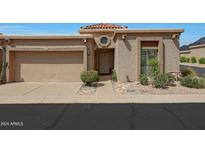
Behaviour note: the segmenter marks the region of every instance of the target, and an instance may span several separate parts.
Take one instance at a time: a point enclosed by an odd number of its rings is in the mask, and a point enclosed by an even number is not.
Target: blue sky
[[[80,27],[91,23],[46,23],[48,24],[40,23],[0,23],[0,33],[3,33],[9,35],[73,35],[78,34],[78,31]],[[200,38],[205,36],[205,23],[175,23],[177,24],[169,23],[171,24],[165,23],[118,23],[116,24],[124,25],[128,26],[129,29],[144,29],[171,28],[182,28],[186,31],[181,35],[180,44],[181,45],[188,44],[193,42]]]

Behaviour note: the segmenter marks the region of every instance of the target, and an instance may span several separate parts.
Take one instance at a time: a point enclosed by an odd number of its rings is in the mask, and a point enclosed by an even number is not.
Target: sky
[[[82,26],[88,25],[94,23],[0,23],[0,33],[2,33],[6,35],[77,35],[80,28]],[[182,34],[180,38],[180,45],[186,45],[195,41],[202,37],[205,37],[205,23],[154,23],[115,23],[121,25],[128,26],[129,29],[149,29],[170,28],[181,28],[185,30]]]

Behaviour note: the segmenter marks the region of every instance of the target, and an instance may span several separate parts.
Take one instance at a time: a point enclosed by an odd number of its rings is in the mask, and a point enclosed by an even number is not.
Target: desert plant
[[[83,83],[84,81],[85,85],[91,86],[93,82],[94,82],[98,81],[99,77],[98,72],[94,70],[88,70],[90,71],[85,71],[81,73],[80,77]]]
[[[190,58],[188,56],[186,59],[187,64],[188,63],[190,63]]]
[[[191,57],[191,63],[197,63],[197,61],[196,57],[192,56],[194,57]]]
[[[159,75],[160,72],[159,67],[159,63],[158,59],[154,58],[151,58],[148,62],[148,63],[150,67],[148,74],[149,74],[149,75],[152,79]]]
[[[180,57],[180,62],[183,63],[185,63],[187,58],[183,56]]]
[[[192,76],[192,77],[196,76],[196,72],[191,68],[189,67],[187,68],[182,68],[181,71],[181,76],[183,77],[188,76]]]
[[[169,80],[167,75],[165,74],[160,74],[158,75],[153,79],[152,84],[155,88],[163,88],[164,89],[165,87],[166,89],[169,84]]]
[[[148,75],[142,74],[140,77],[140,83],[143,85],[149,85],[149,80],[147,76]]]
[[[117,77],[116,70],[113,69],[112,72],[112,76],[111,77],[112,81],[116,81],[115,82],[117,81]]]
[[[175,79],[174,75],[170,73],[166,73],[165,76],[167,77],[168,83],[169,86],[173,86],[175,82],[176,79]]]
[[[194,77],[188,76],[184,76],[186,77],[181,78],[180,83],[181,85],[187,87],[191,88],[195,88],[199,89],[200,88],[205,88],[205,79],[204,78]]]
[[[199,58],[198,62],[200,63],[198,64],[205,64],[205,58],[201,57],[203,58]]]
[[[4,80],[5,82],[6,74],[6,70],[8,66],[8,62],[2,62],[0,65],[0,82],[1,84]]]

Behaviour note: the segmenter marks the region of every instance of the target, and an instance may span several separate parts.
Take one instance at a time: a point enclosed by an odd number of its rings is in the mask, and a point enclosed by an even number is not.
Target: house
[[[194,57],[196,57],[198,59],[204,57],[205,59],[205,44],[198,44],[200,45],[196,45],[190,46],[188,50],[184,51],[182,51],[180,52],[180,56],[191,57],[189,58]]]
[[[85,70],[91,70],[93,69],[98,70],[100,75],[110,75],[115,68],[117,75],[119,82],[135,81],[139,80],[141,74],[147,72],[148,68],[148,59],[155,57],[159,59],[161,72],[179,72],[179,39],[180,35],[183,31],[183,29],[153,29],[141,30],[127,29],[129,27],[112,24],[106,24],[103,23],[99,24],[90,25],[79,28],[79,35],[71,36],[14,36],[0,35],[0,43],[2,58],[2,60],[8,62],[9,66],[6,72],[6,82],[31,81],[80,81],[80,73]]]

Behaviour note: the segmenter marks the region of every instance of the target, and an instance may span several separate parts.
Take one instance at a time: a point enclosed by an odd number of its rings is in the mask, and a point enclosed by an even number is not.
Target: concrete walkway
[[[76,95],[77,91],[78,91],[82,84],[83,83],[77,82],[40,82],[12,83],[8,84],[0,85],[0,104],[13,104],[36,103],[40,104],[51,103],[205,103],[205,95],[201,94],[195,94],[189,95],[191,94],[176,95],[170,94],[172,95],[144,95],[138,94],[120,95],[115,93],[113,89],[111,81],[100,81],[94,95]]]

